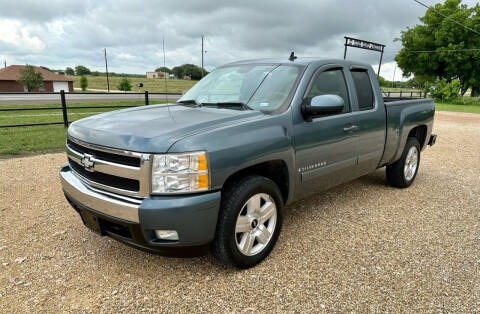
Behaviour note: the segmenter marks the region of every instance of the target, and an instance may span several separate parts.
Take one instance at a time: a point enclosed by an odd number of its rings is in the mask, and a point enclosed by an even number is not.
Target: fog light
[[[178,234],[176,231],[172,230],[155,230],[155,234],[158,239],[165,240],[178,241],[179,239]]]

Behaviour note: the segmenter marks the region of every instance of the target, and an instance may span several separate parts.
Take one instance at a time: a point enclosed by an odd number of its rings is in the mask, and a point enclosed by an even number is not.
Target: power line
[[[432,53],[451,52],[457,52],[476,51],[480,51],[480,48],[470,48],[468,49],[457,49],[439,50],[414,50],[410,51],[406,50],[407,53]]]
[[[480,32],[477,31],[465,25],[450,17],[445,15],[434,8],[435,7],[429,6],[417,0],[412,0],[419,4],[423,6],[428,9],[432,9],[434,12],[443,17],[450,20],[455,23],[479,35],[480,35]]]

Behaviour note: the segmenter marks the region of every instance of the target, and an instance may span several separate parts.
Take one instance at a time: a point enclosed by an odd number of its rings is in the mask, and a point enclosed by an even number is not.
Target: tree
[[[71,76],[75,75],[75,74],[74,70],[70,67],[67,67],[65,71],[66,75],[71,75]]]
[[[91,75],[95,76],[99,76],[101,74],[97,71],[95,71],[91,73],[93,74]]]
[[[117,89],[121,91],[131,91],[132,86],[131,85],[130,80],[126,78],[122,78],[120,82],[117,86]]]
[[[87,68],[87,67],[80,65],[76,66],[75,69],[76,75],[90,75],[91,73],[90,69]]]
[[[34,67],[30,65],[26,65],[23,69],[21,67],[20,72],[20,77],[17,82],[23,86],[26,87],[28,92],[30,92],[34,89],[40,88],[43,84],[43,78],[41,73],[35,71]]]
[[[404,75],[408,76],[412,74],[419,77],[423,80],[433,81],[438,78],[444,79],[449,83],[457,78],[460,84],[460,90],[462,95],[471,87],[473,96],[480,95],[480,63],[473,60],[480,60],[480,51],[467,49],[478,49],[480,45],[480,36],[437,13],[430,7],[420,19],[421,24],[403,31],[399,40],[402,42],[403,48],[395,58]],[[476,4],[473,8],[469,8],[459,0],[445,0],[444,4],[435,4],[434,9],[444,15],[449,17],[470,28],[480,32],[480,5]]]
[[[172,72],[172,70],[167,67],[162,67],[164,66],[160,67],[159,67],[155,69],[155,72],[165,72],[171,74]]]
[[[86,76],[82,75],[80,78],[80,86],[82,90],[82,91],[86,91],[86,90],[88,86],[88,81]]]
[[[195,65],[191,64],[182,64],[184,65],[173,67],[172,71],[176,77],[181,79],[182,78],[186,75],[190,76],[194,80],[198,80],[202,78],[202,69],[199,67]],[[204,75],[208,72],[204,71]]]

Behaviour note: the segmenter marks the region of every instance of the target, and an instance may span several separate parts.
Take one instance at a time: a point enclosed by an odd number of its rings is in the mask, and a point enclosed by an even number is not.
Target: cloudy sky
[[[47,66],[56,69],[82,64],[94,70],[104,71],[103,48],[107,48],[110,71],[128,73],[144,73],[163,65],[162,37],[165,37],[166,63],[169,67],[185,63],[201,64],[201,36],[205,34],[205,66],[210,70],[221,64],[236,60],[267,57],[287,57],[292,49],[300,57],[343,58],[344,35],[386,44],[381,75],[389,79],[393,76],[394,65],[393,58],[401,47],[400,43],[392,41],[408,26],[414,26],[425,12],[425,8],[410,0],[297,0],[293,1],[279,0],[234,1],[208,0],[143,1],[121,0],[83,1],[60,0],[0,0],[0,61],[6,60],[7,64],[31,64]],[[371,63],[376,67],[379,59],[379,53],[351,48],[348,53],[348,58]],[[441,0],[424,0],[429,6]],[[473,5],[477,0],[463,0],[469,5]],[[401,77],[397,69],[396,78]]]

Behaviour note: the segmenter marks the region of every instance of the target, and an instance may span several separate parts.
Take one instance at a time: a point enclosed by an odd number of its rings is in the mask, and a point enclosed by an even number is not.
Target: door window
[[[369,77],[367,71],[361,70],[353,70],[351,72],[355,86],[358,101],[360,110],[368,110],[374,108],[374,96],[373,91]]]
[[[343,73],[342,69],[335,69],[322,72],[317,75],[313,82],[310,90],[306,99],[310,100],[314,97],[320,95],[331,94],[339,96],[343,99],[344,103],[344,108],[341,113],[351,112],[350,101],[348,95],[347,87]]]

